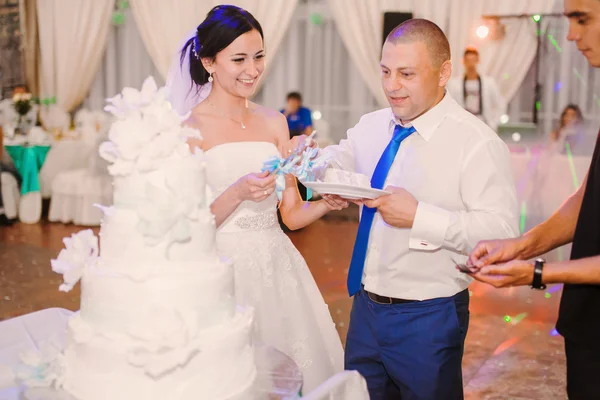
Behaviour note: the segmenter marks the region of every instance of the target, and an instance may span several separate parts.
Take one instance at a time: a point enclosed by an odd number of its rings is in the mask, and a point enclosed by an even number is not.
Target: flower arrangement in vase
[[[17,133],[26,134],[35,124],[37,120],[37,109],[32,114],[32,111],[37,103],[37,99],[34,98],[31,93],[19,92],[21,93],[15,93],[12,98],[14,108],[18,115],[17,129]]]

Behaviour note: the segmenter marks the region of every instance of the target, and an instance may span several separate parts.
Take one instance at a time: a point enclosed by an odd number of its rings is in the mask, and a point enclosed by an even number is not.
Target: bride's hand
[[[295,136],[283,145],[283,152],[282,157],[288,157],[292,152],[302,148],[314,148],[318,146],[315,140],[310,137],[306,135],[302,134],[302,135]]]
[[[341,210],[346,208],[349,206],[349,202],[346,200],[336,195],[322,195],[323,200],[330,210]]]
[[[237,196],[241,201],[248,200],[256,202],[261,202],[270,196],[275,191],[275,175],[271,175],[266,171],[261,173],[253,173],[243,176],[235,183]]]

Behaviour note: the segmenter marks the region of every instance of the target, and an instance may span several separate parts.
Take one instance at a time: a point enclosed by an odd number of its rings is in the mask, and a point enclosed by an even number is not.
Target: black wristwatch
[[[531,286],[533,289],[544,290],[546,289],[546,285],[542,283],[542,274],[545,261],[545,259],[541,258],[536,258],[535,261],[534,268],[533,281]]]

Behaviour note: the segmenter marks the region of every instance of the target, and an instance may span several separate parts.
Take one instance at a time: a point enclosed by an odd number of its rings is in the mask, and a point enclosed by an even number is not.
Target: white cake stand
[[[19,354],[30,349],[36,349],[39,343],[51,337],[64,336],[65,329],[68,319],[72,315],[71,311],[60,309],[48,309],[0,322],[0,367],[0,375],[7,370],[6,366],[13,367],[19,364]],[[264,345],[255,345],[255,358],[257,370],[257,377],[253,386],[239,397],[245,400],[262,400],[297,399],[303,383],[302,373],[294,361],[284,353],[270,346]],[[79,400],[64,391],[50,388],[25,388],[10,384],[3,386],[3,382],[0,376],[0,400]],[[64,344],[64,340],[58,339],[53,343]]]
[[[230,400],[285,400],[298,399],[303,380],[302,374],[295,362],[285,354],[271,346],[262,345],[255,348],[256,352],[257,377],[253,386],[242,394]],[[79,400],[65,391],[49,388],[34,388],[30,389],[16,388],[14,392],[16,397],[6,399],[9,400],[61,400]]]

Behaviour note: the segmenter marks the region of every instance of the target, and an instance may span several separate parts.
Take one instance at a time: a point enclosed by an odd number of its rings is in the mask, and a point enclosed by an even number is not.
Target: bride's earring
[[[211,83],[213,82],[212,72],[209,72],[209,75],[208,82]]]

